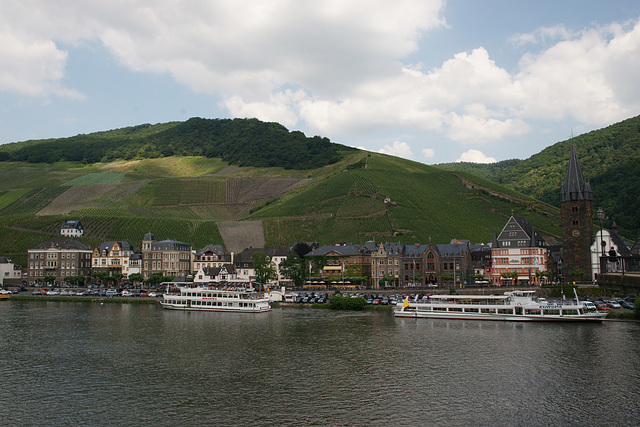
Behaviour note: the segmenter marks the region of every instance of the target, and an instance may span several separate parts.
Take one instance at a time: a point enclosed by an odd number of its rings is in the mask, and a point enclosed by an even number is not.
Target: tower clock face
[[[572,234],[573,234],[574,237],[578,237],[580,234],[579,230],[573,230]]]

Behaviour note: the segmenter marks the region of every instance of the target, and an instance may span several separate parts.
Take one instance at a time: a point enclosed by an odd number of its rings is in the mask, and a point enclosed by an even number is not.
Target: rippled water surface
[[[3,368],[0,391],[1,425],[356,425],[527,426],[560,425],[637,425],[640,418],[640,323],[606,321],[602,324],[541,324],[425,319],[396,319],[388,312],[342,312],[308,309],[278,309],[259,315],[167,311],[151,305],[9,301],[0,303],[0,361]]]

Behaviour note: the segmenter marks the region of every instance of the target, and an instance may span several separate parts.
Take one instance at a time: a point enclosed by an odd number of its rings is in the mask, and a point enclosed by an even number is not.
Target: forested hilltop
[[[511,160],[488,165],[457,163],[437,165],[445,169],[472,173],[500,184],[555,206],[559,206],[559,187],[565,180],[571,148],[575,144],[584,178],[591,183],[594,194],[594,208],[602,207],[607,216],[604,226],[610,227],[614,220],[620,228],[621,234],[630,239],[640,236],[640,115],[598,130],[593,131],[555,144],[525,160]]]
[[[281,124],[263,122],[256,119],[212,119],[192,118],[184,122],[177,122],[153,125],[146,124],[109,131],[86,134],[65,138],[31,141],[0,145],[0,161],[39,163],[54,163],[63,161],[80,162],[86,164],[124,160],[158,158],[172,156],[203,156],[209,158],[220,158],[231,164],[239,166],[272,167],[301,170],[313,169],[337,162],[342,157],[338,150],[350,150],[346,147],[333,143],[327,138],[316,136],[310,138],[298,131],[290,132]]]

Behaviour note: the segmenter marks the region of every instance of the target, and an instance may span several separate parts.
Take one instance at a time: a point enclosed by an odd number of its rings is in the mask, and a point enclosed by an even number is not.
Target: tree
[[[502,278],[507,279],[512,281],[512,286],[514,283],[516,277],[517,279],[517,273],[515,272],[504,272],[506,273],[502,273],[501,276]]]
[[[277,274],[275,266],[265,252],[256,252],[252,255],[253,265],[257,281],[262,284],[266,284],[271,281],[277,279]]]
[[[300,259],[304,259],[305,255],[311,252],[311,248],[307,243],[301,242],[297,242],[292,248],[293,252],[297,254]]]
[[[137,285],[135,284],[142,283],[144,280],[144,278],[142,274],[138,273],[134,273],[134,274],[129,275],[129,281],[135,286]]]
[[[288,255],[286,259],[281,262],[280,266],[280,270],[281,274],[291,279],[296,287],[302,286],[307,276],[307,271],[306,264],[305,260],[300,257],[295,252]]]

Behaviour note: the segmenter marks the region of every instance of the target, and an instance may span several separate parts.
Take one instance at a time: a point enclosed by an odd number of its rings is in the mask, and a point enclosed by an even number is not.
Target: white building
[[[605,229],[599,230],[594,237],[591,247],[592,281],[596,281],[598,275],[601,271],[600,256],[609,256],[609,251],[613,248],[616,252],[618,257],[631,255],[630,251],[623,239],[619,236],[614,228],[613,230]],[[619,261],[616,265],[619,266]]]
[[[12,281],[19,281],[22,277],[22,271],[20,266],[16,265],[8,258],[0,256],[0,286],[8,285]],[[15,282],[10,284],[16,284]]]
[[[71,237],[78,237],[83,236],[84,232],[82,225],[80,220],[68,220],[63,223],[60,229],[60,234],[64,236]]]

